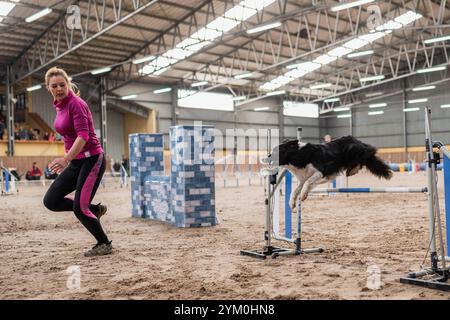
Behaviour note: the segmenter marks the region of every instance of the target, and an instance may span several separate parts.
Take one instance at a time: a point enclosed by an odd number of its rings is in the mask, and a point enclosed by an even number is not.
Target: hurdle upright
[[[18,192],[18,190],[16,184],[16,179],[14,175],[5,167],[4,167],[2,162],[0,162],[0,194],[1,196],[14,194],[14,192]]]
[[[449,267],[446,265],[448,258],[445,253],[446,249],[444,244],[441,217],[440,213],[436,174],[437,166],[440,161],[440,154],[434,151],[435,147],[444,154],[444,160],[450,157],[450,153],[446,148],[443,143],[437,141],[433,141],[431,135],[431,108],[425,107],[425,145],[427,157],[428,196],[429,226],[429,238],[430,268],[423,268],[416,272],[412,272],[404,277],[400,278],[401,283],[411,284],[434,289],[446,291],[450,291],[450,283],[448,282],[450,274]],[[446,195],[447,229],[447,246],[450,240],[448,237],[450,224],[449,221],[450,210],[448,201],[450,199],[446,191]],[[450,186],[450,177],[447,170],[447,176],[444,170],[444,186]],[[439,252],[437,251],[436,240],[436,228],[439,244]]]

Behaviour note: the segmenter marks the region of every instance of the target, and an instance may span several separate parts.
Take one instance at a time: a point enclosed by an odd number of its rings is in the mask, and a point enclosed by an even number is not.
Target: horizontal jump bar
[[[385,188],[320,188],[314,189],[309,193],[424,193],[428,192],[428,187],[387,187]]]

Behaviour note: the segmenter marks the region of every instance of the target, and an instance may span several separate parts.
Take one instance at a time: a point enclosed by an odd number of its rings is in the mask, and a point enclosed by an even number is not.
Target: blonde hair
[[[47,89],[49,86],[49,82],[52,77],[57,76],[61,76],[64,78],[68,85],[69,89],[73,91],[75,95],[79,96],[80,92],[77,86],[71,82],[70,78],[69,77],[63,68],[53,67],[46,72],[45,77],[45,82]]]

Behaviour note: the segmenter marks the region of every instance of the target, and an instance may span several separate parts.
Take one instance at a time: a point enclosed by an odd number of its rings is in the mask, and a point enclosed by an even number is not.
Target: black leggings
[[[94,236],[98,243],[110,243],[101,226],[100,222],[94,214],[99,210],[98,206],[90,204],[97,190],[105,170],[105,161],[103,153],[88,158],[72,160],[69,165],[54,181],[46,193],[43,201],[45,206],[52,211],[73,211],[75,215],[91,234]],[[74,200],[65,196],[74,191],[76,190]]]

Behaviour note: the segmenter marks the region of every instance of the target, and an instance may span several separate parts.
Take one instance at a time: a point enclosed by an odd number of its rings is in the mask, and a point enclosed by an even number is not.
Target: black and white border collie
[[[306,200],[309,192],[318,184],[333,180],[339,173],[345,173],[347,177],[354,175],[361,169],[365,167],[374,175],[380,178],[391,179],[393,172],[386,163],[376,155],[377,149],[370,145],[364,143],[351,136],[347,136],[332,140],[326,144],[299,143],[297,139],[284,142],[273,149],[267,160],[270,164],[288,169],[298,179],[298,185],[291,195],[289,205],[293,211],[296,206],[296,202],[300,193],[301,202]]]

